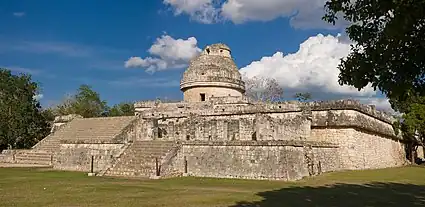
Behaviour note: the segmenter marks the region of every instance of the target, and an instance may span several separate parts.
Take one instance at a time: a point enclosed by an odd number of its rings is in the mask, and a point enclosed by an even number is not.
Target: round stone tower
[[[231,50],[227,45],[220,43],[214,44],[205,47],[201,54],[192,60],[191,60],[188,68],[184,73],[179,87],[184,94],[184,101],[189,102],[199,102],[208,100],[211,97],[236,96],[242,96],[245,91],[245,87],[244,83],[241,79],[241,75],[231,56]]]

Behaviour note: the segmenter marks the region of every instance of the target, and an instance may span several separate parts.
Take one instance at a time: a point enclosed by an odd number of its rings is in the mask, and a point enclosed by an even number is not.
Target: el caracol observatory
[[[180,88],[184,95],[184,102],[199,102],[206,101],[212,97],[235,96],[243,96],[245,89],[244,83],[241,79],[241,75],[231,56],[231,50],[227,45],[220,43],[205,46],[201,54],[190,61],[189,66],[184,73],[180,84]]]
[[[173,102],[157,100],[145,100],[134,103],[135,114],[131,116],[86,118],[76,115],[55,117],[53,132],[30,149],[21,150],[17,149],[5,150],[0,154],[0,162],[9,163],[46,165],[58,170],[91,172],[88,175],[105,176],[140,177],[154,179],[187,176],[223,178],[282,180],[292,181],[333,171],[385,168],[402,166],[410,163],[406,149],[409,143],[396,134],[393,127],[394,118],[356,100],[336,100],[305,102],[292,101],[266,102],[252,101],[244,95],[245,89],[241,76],[231,56],[230,47],[220,43],[206,46],[202,52],[192,60],[183,75],[180,87],[184,95],[184,101]]]

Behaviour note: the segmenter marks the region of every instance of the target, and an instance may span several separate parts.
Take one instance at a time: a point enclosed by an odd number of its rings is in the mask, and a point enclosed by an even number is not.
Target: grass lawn
[[[198,207],[209,206],[226,206],[230,207],[255,206],[376,206],[425,206],[425,167],[404,167],[390,169],[329,173],[295,182],[267,181],[197,178],[188,177],[159,180],[150,180],[115,178],[99,177],[89,177],[84,173],[52,171],[40,168],[0,168],[0,206],[104,206],[194,206]]]

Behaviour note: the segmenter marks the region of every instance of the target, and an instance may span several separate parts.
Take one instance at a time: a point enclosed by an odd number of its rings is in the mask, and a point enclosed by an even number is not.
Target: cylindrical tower
[[[189,67],[184,73],[179,87],[184,94],[184,101],[189,102],[199,102],[208,100],[211,97],[236,96],[242,96],[245,91],[245,87],[244,83],[241,79],[241,75],[231,56],[231,50],[227,45],[221,43],[213,44],[206,47],[199,56],[190,61]]]

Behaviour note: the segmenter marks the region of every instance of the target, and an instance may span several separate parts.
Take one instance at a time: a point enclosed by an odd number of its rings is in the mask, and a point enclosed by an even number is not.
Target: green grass
[[[89,177],[84,173],[51,171],[47,169],[38,168],[0,168],[0,206],[103,206],[198,206],[231,206],[235,207],[250,206],[390,206],[425,206],[425,167],[404,167],[388,169],[330,173],[294,182],[244,180],[199,178],[188,177],[159,180],[150,180],[115,178],[99,177]]]

